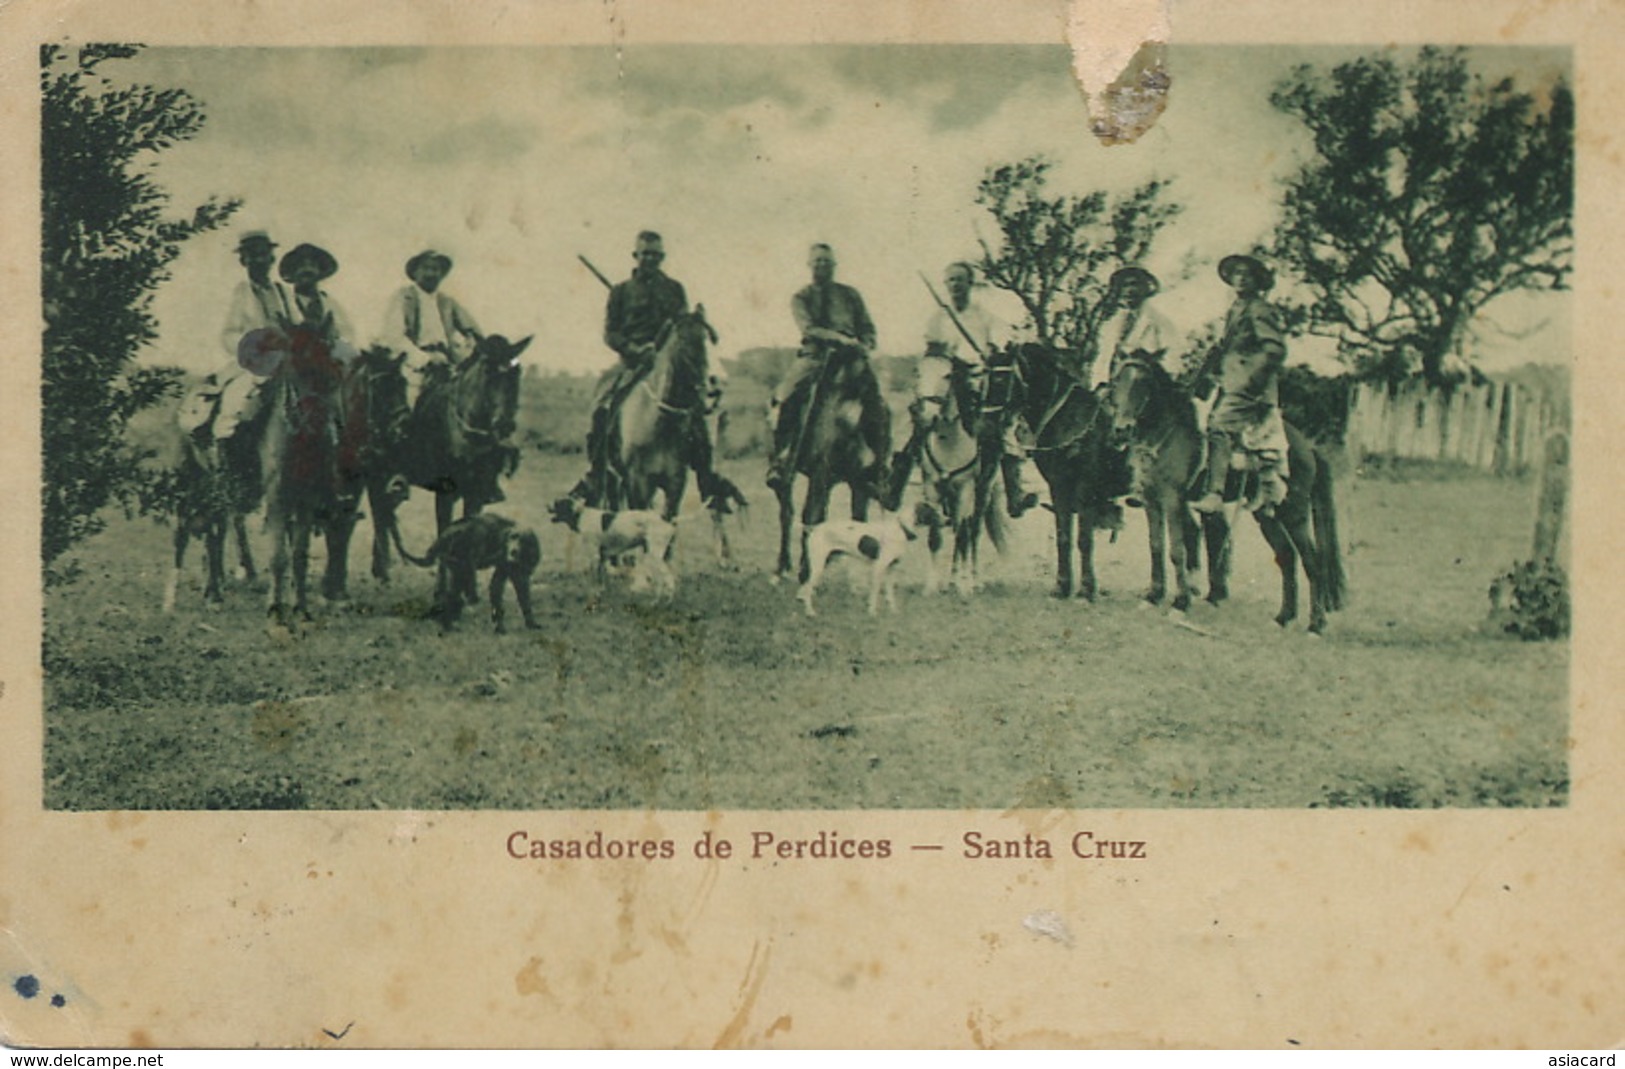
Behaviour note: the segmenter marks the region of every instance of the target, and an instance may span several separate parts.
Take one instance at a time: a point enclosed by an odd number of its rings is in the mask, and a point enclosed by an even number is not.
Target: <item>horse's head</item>
[[[1113,430],[1121,435],[1133,431],[1151,407],[1156,395],[1160,369],[1141,359],[1124,359],[1119,365],[1111,378],[1110,393],[1113,410]]]
[[[349,433],[363,433],[376,444],[393,443],[403,433],[408,416],[407,382],[404,370],[405,352],[398,353],[388,346],[376,344],[359,352],[346,371],[344,390],[344,404],[347,423],[352,425]]]
[[[709,367],[707,344],[715,344],[719,339],[715,330],[706,319],[704,305],[697,305],[692,311],[680,314],[667,321],[656,341],[655,378],[660,378],[663,368],[671,377],[664,391],[664,399],[670,404],[686,407],[703,402],[708,383]]]
[[[518,342],[511,342],[503,335],[486,335],[479,340],[473,353],[470,358],[470,362],[480,364],[486,371],[510,371],[517,374],[519,365],[518,358],[530,346],[534,336],[528,336]]]
[[[492,334],[482,337],[458,374],[454,403],[461,419],[476,430],[492,434],[498,439],[506,438],[516,427],[520,374],[519,358],[532,342],[533,335],[512,343],[503,335]]]

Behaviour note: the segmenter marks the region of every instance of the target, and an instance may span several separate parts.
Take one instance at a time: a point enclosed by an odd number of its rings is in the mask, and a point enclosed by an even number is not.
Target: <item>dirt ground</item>
[[[568,568],[565,531],[546,522],[546,503],[573,482],[579,459],[529,452],[498,510],[540,530],[545,554],[535,593],[541,630],[496,636],[477,610],[447,637],[427,618],[433,575],[405,565],[387,588],[366,576],[365,521],[352,554],[352,601],[292,630],[267,625],[264,589],[232,584],[223,610],[204,610],[201,556],[194,550],[173,615],[160,612],[170,531],[148,520],[117,520],[79,550],[84,576],[47,594],[45,805],[63,809],[553,809],[850,809],[1562,805],[1567,801],[1568,644],[1519,642],[1484,631],[1489,581],[1527,553],[1533,497],[1529,483],[1469,475],[1343,479],[1338,499],[1354,601],[1322,639],[1274,627],[1278,574],[1255,527],[1238,528],[1232,601],[1193,609],[1187,629],[1140,600],[1147,578],[1144,526],[1137,512],[1115,544],[1099,538],[1100,601],[1053,601],[1050,517],[1040,510],[1016,523],[1008,555],[984,562],[984,592],[923,597],[924,551],[904,562],[899,613],[867,616],[859,567],[837,564],[820,592],[820,617],[804,618],[792,585],[771,583],[777,521],[757,461],[727,465],[756,505],[731,531],[738,567],[719,566],[704,519],[680,527],[677,595],[667,604],[592,579],[581,558]],[[419,551],[431,540],[432,504],[421,491],[404,507],[404,535]]]

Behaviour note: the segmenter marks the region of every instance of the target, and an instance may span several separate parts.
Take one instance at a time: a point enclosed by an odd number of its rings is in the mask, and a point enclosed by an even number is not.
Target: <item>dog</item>
[[[896,611],[895,568],[907,546],[919,537],[914,527],[920,520],[918,507],[911,522],[905,522],[900,514],[887,514],[876,521],[830,520],[806,529],[806,553],[810,573],[797,594],[809,618],[817,615],[814,605],[814,592],[830,559],[839,554],[861,557],[871,563],[869,614],[876,614],[883,591],[890,611]]]
[[[671,597],[676,591],[676,575],[670,565],[669,557],[676,532],[676,525],[652,510],[628,510],[612,512],[586,506],[576,498],[565,498],[554,503],[551,521],[563,524],[576,534],[597,545],[596,575],[603,582],[611,570],[631,572],[633,591],[645,590],[652,586],[660,596]]]
[[[506,586],[512,585],[527,629],[537,630],[530,593],[532,578],[541,561],[540,541],[535,532],[495,513],[484,512],[448,524],[423,557],[414,556],[402,545],[397,527],[394,531],[396,546],[403,558],[421,567],[438,566],[435,594],[435,614],[439,617],[442,634],[451,630],[459,619],[464,603],[478,602],[477,573],[490,568],[493,572],[489,588],[490,612],[496,633],[506,632],[504,598]]]

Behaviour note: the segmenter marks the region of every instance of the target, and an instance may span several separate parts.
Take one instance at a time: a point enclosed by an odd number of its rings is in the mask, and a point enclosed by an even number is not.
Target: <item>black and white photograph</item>
[[[1276,35],[1257,3],[1230,25],[1201,2],[1202,32],[1137,41],[1084,72],[1087,31],[1035,0],[1006,32],[967,11],[873,32],[838,33],[808,12],[781,34],[729,33],[727,17],[640,37],[645,4],[570,5],[572,33],[489,4],[489,27],[323,12],[310,32],[221,3],[200,23],[46,19],[10,58],[13,143],[38,146],[7,213],[11,359],[39,389],[16,445],[38,514],[9,526],[27,602],[12,658],[38,681],[9,687],[25,779],[4,793],[34,831],[23,855],[59,884],[71,868],[157,898],[176,946],[229,962],[199,982],[254,976],[260,939],[281,948],[265,982],[311,989],[208,1020],[195,994],[121,1002],[50,957],[56,915],[0,958],[33,1029],[126,1045],[339,1046],[403,1046],[1299,1046],[1288,1020],[1316,1022],[1319,1046],[1545,1045],[1618,1033],[1604,938],[1472,1007],[1385,990],[1370,1001],[1400,1015],[1373,1029],[1297,993],[1331,969],[1341,893],[1404,872],[1350,913],[1350,973],[1453,975],[1542,960],[1543,934],[1603,901],[1525,863],[1541,827],[1595,844],[1585,792],[1608,757],[1575,711],[1618,707],[1612,692],[1575,682],[1605,575],[1586,571],[1576,474],[1607,478],[1609,423],[1585,341],[1607,315],[1583,217],[1587,56],[1573,26],[1436,17],[1363,33],[1344,12],[1320,34],[1302,10]],[[1157,930],[1149,951],[1201,1008],[1177,1024],[1123,970],[1134,956],[1106,915]],[[852,1008],[899,994],[904,974],[944,985],[942,1001],[852,1024]],[[472,893],[492,900],[415,948],[353,954],[459,910]],[[1113,1017],[1073,1016],[1048,971],[1101,993]],[[1381,903],[1404,902],[1415,939],[1383,959]],[[142,912],[88,898],[101,943]],[[1217,994],[1205,984],[1235,951],[1258,969]],[[62,867],[73,829],[95,825],[99,852]],[[1540,900],[1542,923],[1476,946]],[[454,995],[436,985],[442,968],[480,978]]]
[[[655,46],[625,56],[607,48],[46,48],[42,50],[46,806],[64,809],[885,809],[1062,807],[1547,807],[1567,802],[1566,466],[1572,333],[1574,106],[1565,48],[1148,46],[1092,122],[1063,45]]]

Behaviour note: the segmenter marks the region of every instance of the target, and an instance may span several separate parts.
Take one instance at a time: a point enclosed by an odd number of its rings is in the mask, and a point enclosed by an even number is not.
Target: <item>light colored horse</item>
[[[647,374],[632,386],[617,410],[611,429],[609,476],[605,507],[609,511],[655,510],[667,521],[677,520],[691,470],[702,478],[700,489],[710,495],[705,503],[711,514],[719,561],[730,566],[733,558],[720,506],[729,502],[714,500],[720,495],[742,503],[743,499],[729,481],[713,474],[714,486],[706,488],[702,473],[711,472],[709,421],[710,384],[708,346],[719,339],[706,317],[703,304],[677,316],[667,323],[657,340],[655,356]]]
[[[947,395],[923,437],[920,452],[920,466],[925,502],[930,506],[927,539],[932,561],[925,592],[936,593],[942,578],[939,559],[945,526],[954,534],[949,581],[962,594],[975,593],[978,583],[977,571],[981,532],[985,528],[1001,553],[1004,548],[1004,531],[999,510],[992,505],[994,480],[998,468],[1002,427],[982,425],[987,372],[956,361],[948,379]]]

